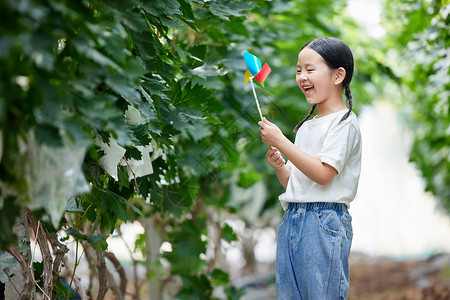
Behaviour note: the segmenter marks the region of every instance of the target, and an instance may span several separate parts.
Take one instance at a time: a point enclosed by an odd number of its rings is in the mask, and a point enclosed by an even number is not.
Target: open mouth
[[[310,94],[313,88],[313,86],[304,86],[303,88],[305,95],[306,95]]]

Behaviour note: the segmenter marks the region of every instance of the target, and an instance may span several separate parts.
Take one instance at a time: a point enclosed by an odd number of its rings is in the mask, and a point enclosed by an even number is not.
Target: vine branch
[[[43,284],[43,289],[38,285],[34,277],[33,272],[34,274],[32,263],[33,265],[33,260],[31,260],[30,265],[33,280],[37,286],[41,289],[45,296],[49,299],[54,299],[56,296],[56,291],[53,287],[53,261],[51,253],[49,249],[44,227],[40,231],[40,220],[38,223],[30,210],[27,210],[27,218],[29,225],[33,230],[35,234],[36,242],[38,244],[42,254],[43,270],[41,277]]]
[[[127,282],[127,278],[123,267],[122,266],[119,261],[113,253],[108,251],[106,251],[102,254],[111,261],[119,275],[120,279],[120,293],[121,291],[122,295],[125,295],[126,291]]]
[[[128,162],[128,161],[124,155],[123,158],[126,163],[128,167],[132,173],[134,177],[135,188],[135,192],[139,193],[139,188],[137,182],[136,175],[135,173]]]
[[[31,278],[30,270],[28,267],[26,257],[20,253],[17,249],[11,246],[9,246],[6,251],[16,258],[16,259],[20,264],[24,281],[24,289],[17,299],[18,300],[29,300],[30,298],[30,294],[33,288],[33,281],[29,279]]]

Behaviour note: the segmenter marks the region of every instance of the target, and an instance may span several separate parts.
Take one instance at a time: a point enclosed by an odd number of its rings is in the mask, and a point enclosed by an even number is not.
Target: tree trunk
[[[154,218],[145,218],[142,222],[143,225],[147,234],[146,237],[146,244],[147,254],[146,252],[147,260],[147,271],[152,273],[151,279],[148,281],[148,285],[150,300],[158,300],[163,299],[162,284],[162,279],[158,277],[158,272],[151,269],[156,265],[158,265],[154,263],[160,258],[160,249],[162,241],[161,237],[157,229]]]
[[[27,290],[29,286],[28,282],[32,278],[24,278],[23,273],[29,272],[28,268],[30,263],[31,257],[31,252],[29,247],[30,239],[28,229],[28,224],[26,214],[24,210],[18,218],[17,216],[16,222],[13,228],[13,232],[17,235],[18,239],[18,248],[19,252],[26,255],[25,261],[21,264],[22,266],[13,271],[14,275],[5,285],[5,299],[12,300],[18,300],[26,296],[26,299],[35,300],[35,291],[33,287],[29,292]],[[25,266],[26,270],[22,270]],[[25,295],[21,295],[25,292]]]

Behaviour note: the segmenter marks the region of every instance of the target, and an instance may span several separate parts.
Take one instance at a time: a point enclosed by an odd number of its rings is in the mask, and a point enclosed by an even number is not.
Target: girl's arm
[[[292,142],[283,135],[278,127],[264,118],[264,122],[258,122],[260,129],[262,140],[265,144],[275,147],[287,157],[293,164],[296,167],[309,178],[320,185],[326,185],[337,175],[337,171],[329,165],[321,162],[320,158],[315,158],[296,147]]]
[[[266,157],[266,158],[268,162],[275,170],[278,178],[282,186],[286,189],[289,178],[291,173],[291,169],[287,167],[286,168],[285,161],[278,150],[273,148],[267,152]]]
[[[285,166],[281,169],[275,169],[276,173],[281,184],[285,189],[287,188],[287,184],[291,173],[291,169]]]

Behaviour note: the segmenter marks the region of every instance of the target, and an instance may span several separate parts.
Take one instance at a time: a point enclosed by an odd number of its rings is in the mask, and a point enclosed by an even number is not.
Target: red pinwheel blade
[[[259,82],[262,83],[267,77],[270,74],[271,70],[271,69],[267,63],[265,63],[260,72],[253,77]]]

